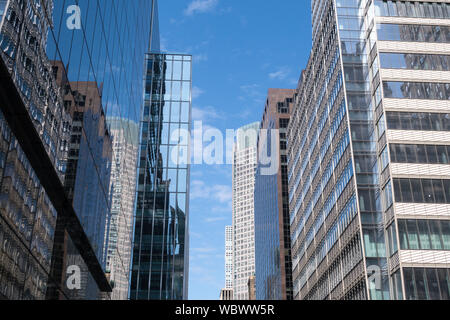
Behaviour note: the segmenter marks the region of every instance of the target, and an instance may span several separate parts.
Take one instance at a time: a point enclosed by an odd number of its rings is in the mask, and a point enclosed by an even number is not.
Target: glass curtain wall
[[[131,300],[178,300],[187,299],[188,269],[189,174],[189,142],[191,103],[191,67],[192,57],[188,55],[148,54],[146,58],[147,71],[145,81],[145,102],[140,127],[140,142],[138,164],[138,178],[136,202],[130,296]]]
[[[377,154],[377,140],[373,117],[376,105],[372,104],[371,83],[368,60],[371,48],[366,36],[366,31],[371,22],[371,17],[365,17],[364,12],[368,1],[362,0],[336,0],[338,23],[344,72],[347,103],[354,109],[349,115],[354,164],[356,172],[357,190],[360,216],[362,228],[367,276],[371,277],[375,271],[381,274],[381,285],[377,286],[376,281],[369,281],[369,296],[371,300],[390,299],[389,280],[386,271],[387,265],[383,217],[381,203]]]
[[[73,197],[76,201],[75,211],[102,268],[105,272],[108,230],[111,206],[109,178],[114,151],[104,147],[109,134],[109,126],[106,117],[123,119],[124,134],[130,136],[129,119],[138,123],[141,113],[145,54],[152,49],[159,50],[159,34],[157,16],[156,0],[136,0],[132,1],[110,0],[70,0],[1,0],[0,5],[0,17],[3,21],[0,36],[0,47],[1,55],[12,76],[50,158],[63,184],[68,172],[77,172],[68,179],[74,179]],[[33,209],[29,219],[42,224],[42,216],[47,216],[50,222],[41,228],[42,239],[36,242],[42,247],[44,242],[51,257],[44,268],[42,280],[44,288],[49,274],[54,281],[45,296],[50,299],[88,298],[96,299],[101,296],[95,284],[87,285],[92,277],[76,249],[77,240],[70,237],[66,231],[73,227],[62,220],[58,221],[52,214],[51,205],[40,210]],[[82,270],[82,289],[69,289],[66,281],[74,265]],[[6,209],[13,201],[2,191]],[[95,197],[86,189],[88,185],[96,188]],[[25,298],[26,294],[20,291],[10,296]],[[118,219],[127,220],[126,215],[119,209]],[[96,112],[88,111],[93,104],[97,107]],[[31,298],[45,298],[41,292]],[[48,239],[44,237],[45,232],[49,233]],[[21,168],[15,168],[16,175]],[[53,265],[50,272],[47,265]],[[100,97],[99,101],[91,97]],[[127,236],[131,240],[131,231]]]

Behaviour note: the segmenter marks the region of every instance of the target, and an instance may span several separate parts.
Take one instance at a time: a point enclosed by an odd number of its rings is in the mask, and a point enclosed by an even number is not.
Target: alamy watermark
[[[253,148],[258,155],[254,158],[249,158],[249,164],[254,164],[259,166],[261,175],[274,175],[278,173],[280,165],[280,134],[278,129],[262,129],[258,130],[253,128],[236,130],[232,129],[228,129],[224,132],[216,128],[210,127],[204,127],[202,121],[194,121],[192,130],[182,129],[175,129],[170,132],[170,138],[169,145],[176,146],[171,148],[169,156],[170,162],[177,165],[199,164],[214,165],[233,165],[234,161],[234,152]]]
[[[377,265],[371,265],[367,267],[368,280],[370,288],[377,290],[381,290],[382,288],[382,275],[381,268]]]
[[[76,265],[72,265],[67,268],[66,272],[67,276],[66,285],[69,290],[81,290],[81,268]]]
[[[68,5],[66,12],[69,16],[66,21],[66,25],[69,30],[80,30],[81,28],[81,10],[79,6],[75,5],[70,5],[69,7]]]

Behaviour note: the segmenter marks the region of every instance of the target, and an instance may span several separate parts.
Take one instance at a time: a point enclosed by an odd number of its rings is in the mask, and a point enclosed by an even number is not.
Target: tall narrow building
[[[255,224],[256,300],[292,300],[292,271],[288,192],[287,159],[286,141],[287,137],[287,131],[295,90],[291,89],[269,89],[258,139],[258,157],[267,156],[272,160],[267,164],[263,159],[259,159],[256,173],[254,197]]]
[[[233,221],[233,283],[234,299],[239,300],[249,300],[248,282],[250,277],[254,275],[255,271],[255,245],[254,222],[254,196],[255,174],[257,163],[257,139],[260,124],[257,122],[239,128],[237,132],[237,139],[234,148],[232,183]]]
[[[449,165],[447,161],[449,140],[446,132],[450,105],[449,39],[450,14],[448,1],[334,1],[316,0],[312,2],[313,42],[310,58],[301,79],[288,132],[289,167],[288,171],[294,290],[295,299],[448,299],[450,286],[448,281],[450,268],[448,227]]]
[[[138,164],[138,181],[136,199],[130,299],[135,300],[184,300],[188,298],[189,244],[189,149],[191,106],[191,69],[192,57],[188,55],[176,55],[156,53],[148,53],[146,60],[147,67],[144,108],[140,126],[140,140]]]
[[[226,226],[225,229],[225,289],[232,289],[233,287],[233,227],[231,226]]]

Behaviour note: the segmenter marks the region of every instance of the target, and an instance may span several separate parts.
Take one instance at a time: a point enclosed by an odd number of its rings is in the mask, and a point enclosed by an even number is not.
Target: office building
[[[78,194],[85,198],[74,207],[64,188],[70,150],[77,150],[70,139],[74,136],[69,101],[82,102],[85,93],[72,87],[69,82],[83,84],[94,83],[102,102],[103,112],[94,116],[92,127],[82,129],[107,140],[108,125],[100,126],[105,115],[138,121],[141,113],[145,54],[151,48],[149,36],[153,30],[149,17],[156,6],[155,1],[139,0],[128,3],[121,1],[102,1],[70,7],[63,1],[44,0],[40,1],[10,0],[0,2],[0,15],[1,21],[0,42],[2,82],[1,108],[3,134],[1,167],[3,175],[1,183],[1,223],[0,240],[3,245],[0,276],[1,297],[11,299],[97,299],[101,292],[112,291],[105,273],[106,233],[102,231],[108,222],[88,219],[96,215],[84,216],[82,211],[88,210],[90,194],[85,190]],[[99,144],[85,150],[80,142],[80,152],[86,156],[77,163],[91,163],[83,167],[77,166],[77,175],[84,175],[95,188],[105,188],[92,201],[103,204],[100,213],[103,217],[110,200],[108,180],[103,181],[106,155]],[[81,270],[81,288],[68,281]],[[54,68],[53,61],[61,61],[61,68]],[[58,72],[65,84],[57,83]],[[88,176],[93,169],[94,164],[96,175]],[[78,195],[75,180],[74,199]],[[119,12],[122,23],[116,24]],[[93,287],[85,287],[89,282]],[[100,131],[94,132],[97,125]]]
[[[289,168],[288,172],[294,289],[294,299],[449,299],[448,217],[447,212],[449,187],[447,158],[449,98],[450,79],[448,69],[450,15],[447,1],[318,1],[312,1],[313,41],[311,55],[300,82],[288,131]]]
[[[192,57],[188,55],[176,55],[156,53],[149,53],[146,58],[147,72],[145,80],[145,102],[140,127],[140,140],[138,164],[138,181],[136,199],[130,299],[135,300],[184,300],[188,298],[189,227],[189,145],[191,106],[191,69]]]
[[[237,132],[237,140],[234,146],[233,152],[232,181],[232,206],[233,246],[233,281],[234,299],[239,300],[248,300],[248,278],[255,273],[255,246],[254,223],[254,197],[255,175],[257,164],[257,140],[260,123],[256,122],[239,128]]]
[[[226,226],[225,229],[225,289],[232,289],[233,287],[233,227],[231,226]]]
[[[113,288],[111,300],[125,300],[128,298],[129,280],[129,274],[131,258],[133,233],[133,222],[136,181],[136,166],[139,141],[139,128],[137,123],[131,120],[127,121],[117,117],[107,119],[110,126],[110,131],[113,138],[113,151],[115,158],[112,163],[111,176],[111,219],[109,228],[107,263],[105,272],[109,273]]]
[[[254,203],[255,227],[256,297],[259,300],[292,300],[292,270],[290,232],[288,190],[287,163],[287,152],[286,147],[287,131],[295,90],[291,89],[269,89],[258,139],[258,156],[267,155],[273,160],[268,164],[259,160],[255,180]],[[265,172],[263,168],[273,167],[273,172]],[[279,141],[272,141],[273,137]]]

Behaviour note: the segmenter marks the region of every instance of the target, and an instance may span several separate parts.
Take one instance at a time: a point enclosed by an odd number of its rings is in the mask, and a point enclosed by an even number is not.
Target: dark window
[[[450,93],[446,88],[446,84],[440,83],[432,83],[410,82],[388,81],[383,81],[384,98],[407,99],[419,99],[442,100],[446,100],[450,99]]]
[[[408,130],[437,131],[450,131],[450,114],[432,113],[419,113],[397,112],[387,112],[387,125],[388,129],[393,130],[397,130],[401,129]]]
[[[433,190],[431,182],[431,180],[429,180],[423,179],[425,180],[421,180],[423,192],[424,194],[424,201],[427,203],[434,203],[435,200],[434,199]]]
[[[395,202],[414,203],[450,203],[450,180],[432,179],[394,179]]]

